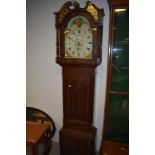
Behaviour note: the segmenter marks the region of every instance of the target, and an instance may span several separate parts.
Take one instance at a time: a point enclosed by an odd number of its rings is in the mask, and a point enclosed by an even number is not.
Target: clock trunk
[[[60,145],[61,155],[93,155],[95,150],[94,149],[96,130],[96,128],[92,126],[93,119],[93,115],[94,93],[95,71],[95,70],[91,68],[87,68],[67,67],[63,67],[63,104],[64,102],[63,110],[64,114],[63,123],[63,127],[60,132]]]
[[[83,131],[89,131],[92,129],[93,113],[94,93],[94,89],[95,73],[94,69],[69,67],[63,67],[63,90],[64,104],[65,106],[63,107],[64,111],[64,127],[72,129],[78,129]]]

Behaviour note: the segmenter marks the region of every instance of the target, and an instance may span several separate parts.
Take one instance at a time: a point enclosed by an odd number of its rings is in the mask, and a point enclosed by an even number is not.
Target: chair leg
[[[44,149],[45,147],[43,155],[48,155],[51,149],[52,145],[51,140],[49,138],[45,140],[44,143]]]
[[[38,155],[38,145],[36,144],[31,146],[32,150],[32,155]]]

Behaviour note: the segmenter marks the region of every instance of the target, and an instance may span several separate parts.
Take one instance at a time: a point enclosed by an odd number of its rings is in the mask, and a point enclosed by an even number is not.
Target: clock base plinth
[[[94,155],[95,153],[95,143],[96,129],[97,128],[93,127],[91,132],[85,132],[77,130],[68,129],[66,128],[62,128],[60,131],[60,155]]]

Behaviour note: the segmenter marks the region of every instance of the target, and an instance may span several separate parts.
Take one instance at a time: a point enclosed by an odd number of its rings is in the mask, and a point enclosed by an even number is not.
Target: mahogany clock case
[[[57,47],[56,52],[56,63],[62,66],[63,86],[63,126],[60,132],[60,155],[94,155],[95,149],[95,144],[96,128],[92,126],[93,120],[94,93],[95,73],[96,73],[95,68],[101,63],[102,59],[102,43],[103,23],[103,19],[104,13],[103,9],[98,9],[95,5],[88,1],[86,3],[86,8],[80,8],[80,5],[75,1],[68,1],[63,5],[59,11],[55,13],[56,17],[56,31],[57,35],[56,44]],[[68,31],[67,27],[76,17],[81,18],[89,22],[90,27],[92,34],[92,46],[91,57],[87,58],[81,54],[82,55],[78,57],[70,52],[72,56],[66,56],[66,45],[65,40],[65,36]],[[76,40],[79,37],[80,39],[77,44],[83,44],[81,39],[85,36],[79,36],[78,35],[72,38]],[[84,53],[84,50],[79,51]],[[71,47],[75,47],[76,49],[76,45]],[[75,28],[79,28],[75,26]]]

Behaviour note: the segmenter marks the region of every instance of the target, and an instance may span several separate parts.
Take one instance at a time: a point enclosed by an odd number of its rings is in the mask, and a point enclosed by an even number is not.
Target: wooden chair
[[[48,155],[49,151],[50,152],[52,145],[51,139],[53,136],[55,132],[56,128],[55,129],[55,124],[53,120],[48,114],[41,110],[33,107],[26,107],[26,121],[38,122],[42,123],[46,123],[50,124],[50,129],[46,135],[45,134],[44,138],[41,139],[40,143],[43,143],[44,147],[44,155]]]

